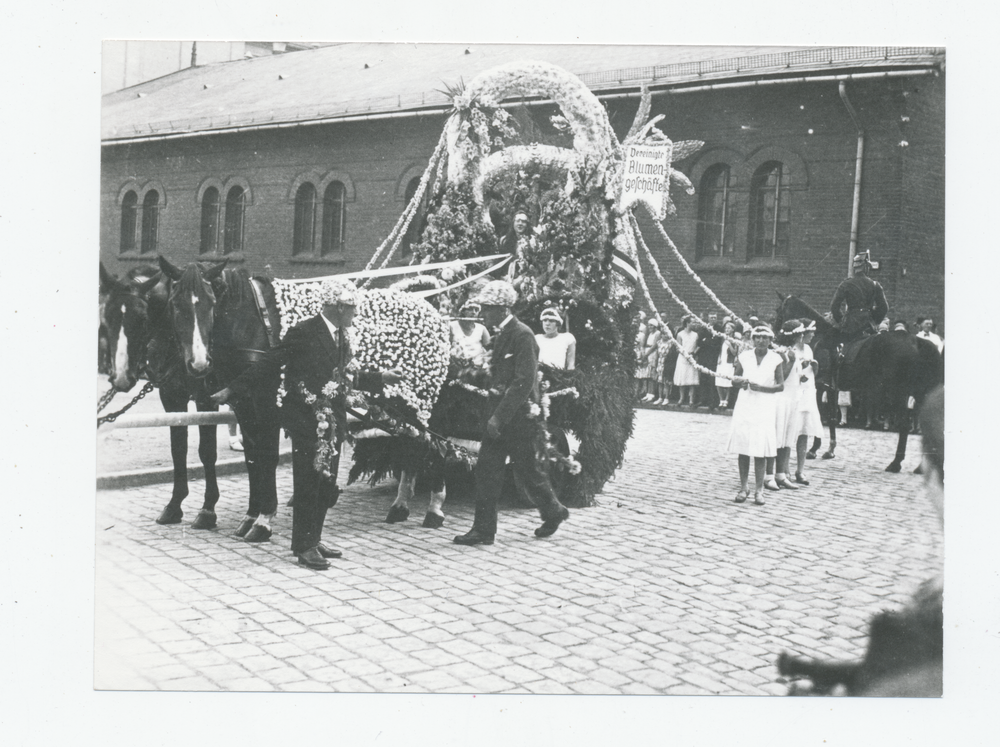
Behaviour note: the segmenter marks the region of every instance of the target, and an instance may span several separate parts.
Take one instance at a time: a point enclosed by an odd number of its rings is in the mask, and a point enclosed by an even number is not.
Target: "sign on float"
[[[627,145],[625,149],[625,158],[619,209],[623,213],[637,203],[645,204],[658,221],[666,218],[666,211],[670,177],[673,142]]]

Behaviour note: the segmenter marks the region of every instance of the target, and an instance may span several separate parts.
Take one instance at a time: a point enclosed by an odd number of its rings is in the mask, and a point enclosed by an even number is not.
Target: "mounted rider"
[[[887,316],[888,306],[883,289],[879,283],[867,277],[871,266],[867,252],[856,254],[853,260],[853,275],[840,283],[831,304],[831,312],[835,323],[840,326],[842,342],[849,342],[875,333],[878,324]]]

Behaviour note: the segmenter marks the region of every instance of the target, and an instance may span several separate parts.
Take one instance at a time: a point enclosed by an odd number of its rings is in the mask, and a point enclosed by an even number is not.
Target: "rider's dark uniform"
[[[884,292],[880,284],[863,274],[858,274],[843,281],[837,289],[831,305],[831,311],[835,322],[841,325],[841,333],[844,340],[852,340],[874,332],[881,321],[887,316],[888,307]],[[842,310],[846,304],[846,313]]]

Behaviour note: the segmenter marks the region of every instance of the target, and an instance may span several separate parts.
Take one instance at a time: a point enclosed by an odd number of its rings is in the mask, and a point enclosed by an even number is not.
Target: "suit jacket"
[[[527,418],[530,402],[539,402],[539,394],[537,378],[538,362],[538,347],[533,331],[514,316],[501,330],[494,341],[491,363],[492,387],[502,392],[493,413],[503,431],[504,426]]]
[[[281,421],[293,436],[315,438],[316,422],[314,408],[305,401],[299,385],[303,385],[310,392],[318,395],[326,383],[339,378],[341,369],[345,369],[352,357],[349,340],[345,332],[341,342],[334,340],[326,323],[319,314],[291,328],[282,340],[260,360],[229,385],[234,397],[246,396],[250,391],[262,388],[273,389],[276,396],[282,365],[286,369],[284,382],[286,393],[281,410]],[[376,392],[381,390],[381,372],[359,374],[348,378],[348,385]],[[334,402],[337,438],[342,438],[346,428],[345,396],[341,395]]]

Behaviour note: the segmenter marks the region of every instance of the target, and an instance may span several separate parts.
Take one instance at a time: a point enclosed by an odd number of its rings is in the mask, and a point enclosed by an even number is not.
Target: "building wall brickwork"
[[[179,264],[198,258],[201,214],[198,192],[210,178],[226,185],[237,179],[248,186],[243,253],[233,258],[255,274],[269,269],[274,277],[305,277],[361,269],[390,231],[403,209],[406,182],[421,174],[444,126],[443,114],[193,137],[127,145],[107,145],[102,149],[101,258],[114,273],[155,259],[155,254],[120,256],[121,199],[125,185],[162,184],[157,250]],[[674,191],[677,214],[663,223],[670,237],[709,287],[736,313],[745,317],[753,308],[763,319],[773,315],[777,292],[797,294],[821,311],[827,310],[836,285],[847,275],[858,131],[839,95],[837,82],[807,82],[654,96],[651,116],[665,115],[658,126],[674,140],[705,140],[704,148],[676,166],[696,182],[713,162],[730,163],[735,258],[696,258],[698,196]],[[847,83],[848,94],[866,133],[857,248],[881,263],[873,275],[886,288],[891,316],[913,322],[917,314],[932,315],[944,329],[944,80],[923,76]],[[306,179],[320,181],[334,176],[347,185],[345,254],[327,261],[292,258],[295,186]],[[791,220],[789,257],[783,259],[747,260],[750,176],[766,160],[781,160],[790,179]],[[642,218],[643,233],[673,289],[699,314],[715,306],[678,264],[648,219]],[[609,100],[608,111],[619,138],[629,129],[638,99]],[[670,322],[678,322],[682,312],[647,270],[652,293]]]

